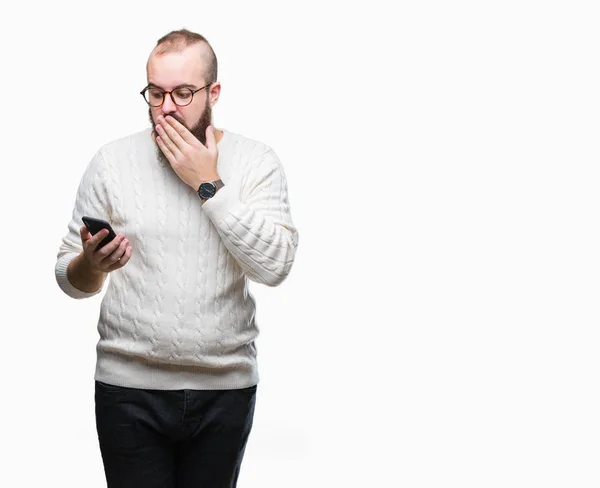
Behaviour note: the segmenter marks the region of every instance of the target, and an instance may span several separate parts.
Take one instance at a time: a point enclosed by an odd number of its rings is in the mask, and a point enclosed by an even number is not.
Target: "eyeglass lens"
[[[151,106],[156,107],[162,105],[165,94],[161,89],[151,87],[145,91],[144,96],[146,100]],[[188,88],[179,88],[172,91],[172,96],[176,104],[180,106],[188,105],[191,101],[193,96],[192,90]]]

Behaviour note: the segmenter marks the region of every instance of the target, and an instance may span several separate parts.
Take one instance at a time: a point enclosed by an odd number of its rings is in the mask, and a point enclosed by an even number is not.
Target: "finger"
[[[92,237],[88,239],[89,244],[95,248],[109,233],[108,229],[102,229],[102,230],[93,235]]]
[[[121,243],[126,236],[119,234],[108,243],[99,249],[96,249],[99,261],[103,261],[114,252]]]
[[[211,151],[216,151],[217,149],[214,127],[211,125],[209,125],[206,130],[206,147]]]
[[[197,138],[182,124],[177,120],[170,116],[165,117],[166,125],[170,125],[178,134],[185,142],[191,145],[195,145],[199,142]]]
[[[82,239],[84,242],[90,239],[91,238],[91,234],[85,225],[84,225],[80,227],[80,235]]]
[[[130,242],[123,236],[123,238],[110,254],[106,257],[103,263],[105,265],[111,265],[119,260],[125,252]]]
[[[157,124],[156,128],[159,135],[160,139],[162,139],[164,144],[169,150],[177,159],[182,157],[181,151],[173,141],[169,135],[166,131],[162,124]]]
[[[182,134],[171,125],[168,120],[159,125],[165,131],[169,138],[182,153],[190,144],[183,139]],[[187,129],[179,124],[183,128],[187,133]],[[168,118],[171,120],[176,120],[171,117]]]
[[[105,267],[106,272],[111,272],[121,268],[126,265],[130,258],[132,253],[131,248],[128,248],[127,252],[124,254],[122,258],[115,263],[110,266],[106,268]]]
[[[171,164],[175,164],[176,162],[176,158],[163,141],[161,136],[157,136],[156,141],[159,147],[165,156]]]
[[[125,252],[117,262],[107,268],[107,272],[110,272],[120,268],[124,266],[130,260],[132,253],[132,246],[128,246]]]

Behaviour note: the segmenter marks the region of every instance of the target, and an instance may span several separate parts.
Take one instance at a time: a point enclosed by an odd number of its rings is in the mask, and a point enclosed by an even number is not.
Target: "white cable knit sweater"
[[[96,380],[115,385],[151,389],[230,389],[254,386],[259,380],[254,342],[258,334],[255,318],[255,302],[248,290],[248,279],[271,286],[278,285],[289,274],[297,247],[298,235],[291,218],[284,171],[274,151],[267,145],[226,130],[218,144],[219,153],[217,171],[226,185],[203,205],[194,190],[180,180],[172,168],[161,163],[156,156],[150,128],[105,145],[95,155],[85,170],[77,193],[72,219],[58,253],[55,271],[58,284],[72,298],[87,298],[101,292],[85,293],[73,287],[67,277],[68,263],[83,251],[79,230],[83,215],[106,219],[117,233],[124,233],[132,247],[132,257],[124,267],[108,274],[108,287],[102,302],[97,326],[100,337],[97,347]]]

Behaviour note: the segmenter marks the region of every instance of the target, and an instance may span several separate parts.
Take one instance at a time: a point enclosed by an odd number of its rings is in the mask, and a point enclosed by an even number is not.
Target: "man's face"
[[[214,80],[205,80],[205,65],[203,61],[203,47],[200,43],[188,47],[181,51],[170,52],[160,55],[151,54],[147,67],[148,84],[151,84],[165,91],[170,91],[179,85],[190,85],[193,91]],[[188,105],[183,107],[174,104],[170,96],[166,94],[164,98],[164,103],[159,107],[149,107],[149,118],[154,131],[158,117],[169,115],[176,119],[189,130],[202,144],[206,144],[206,129],[212,122],[212,112],[209,95],[209,90],[216,85],[212,85],[194,94],[192,102]],[[166,158],[155,142],[156,154],[163,163],[169,164]]]

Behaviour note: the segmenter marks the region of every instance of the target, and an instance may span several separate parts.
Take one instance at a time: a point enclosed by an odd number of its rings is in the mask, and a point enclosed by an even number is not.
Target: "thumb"
[[[83,225],[80,229],[80,234],[83,241],[86,241],[90,239],[91,237],[91,235],[89,231],[85,225]]]
[[[216,142],[214,130],[214,126],[212,124],[207,127],[206,132],[206,145],[208,149],[216,149]]]

